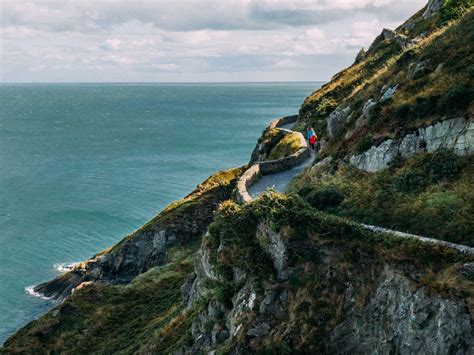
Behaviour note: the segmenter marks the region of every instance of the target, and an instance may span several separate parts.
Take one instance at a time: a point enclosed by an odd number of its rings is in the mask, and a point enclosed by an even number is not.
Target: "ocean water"
[[[51,307],[53,302],[27,295],[26,288],[52,278],[59,273],[61,265],[82,260],[115,243],[147,221],[169,203],[186,195],[200,182],[215,171],[241,165],[247,162],[258,137],[268,122],[275,117],[296,113],[305,97],[318,87],[319,83],[271,83],[267,84],[58,84],[0,85],[0,344],[16,330]]]

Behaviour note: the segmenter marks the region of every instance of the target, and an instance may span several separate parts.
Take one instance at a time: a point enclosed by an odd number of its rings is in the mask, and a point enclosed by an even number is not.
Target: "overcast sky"
[[[267,81],[325,81],[337,71],[350,64],[361,47],[367,47],[384,27],[394,28],[426,4],[426,0],[204,0],[189,1],[173,0],[162,1],[62,0],[42,1],[0,0],[1,7],[0,78],[2,82],[186,82]]]

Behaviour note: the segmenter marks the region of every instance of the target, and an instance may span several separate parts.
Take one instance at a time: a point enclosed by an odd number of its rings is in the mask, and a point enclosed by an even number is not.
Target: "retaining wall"
[[[275,160],[258,162],[252,165],[240,178],[237,185],[237,198],[238,202],[243,203],[249,202],[253,199],[248,192],[248,188],[254,184],[263,175],[275,174],[292,168],[301,164],[311,156],[309,148],[305,138],[301,133],[279,128],[286,134],[295,133],[299,135],[301,148],[296,152],[286,157]],[[272,128],[277,128],[281,126],[296,122],[298,115],[287,116],[276,119],[270,122],[269,127]]]

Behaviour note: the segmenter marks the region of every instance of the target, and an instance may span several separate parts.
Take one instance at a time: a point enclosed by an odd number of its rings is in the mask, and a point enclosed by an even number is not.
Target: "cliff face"
[[[474,341],[474,253],[471,247],[453,248],[446,244],[387,233],[358,223],[368,223],[473,246],[474,225],[473,160],[473,75],[474,14],[470,8],[472,0],[446,1],[430,0],[427,6],[394,31],[384,30],[367,51],[361,51],[355,62],[304,101],[296,126],[298,130],[313,126],[321,138],[318,160],[293,182],[290,194],[267,193],[249,203],[237,203],[235,188],[246,168],[230,170],[213,175],[183,200],[171,205],[146,225],[117,244],[56,279],[38,286],[37,291],[62,301],[52,311],[27,325],[5,343],[2,353],[54,353],[58,352],[95,353],[289,353],[472,354]],[[262,135],[250,161],[267,160],[283,138],[269,127]],[[278,154],[292,154],[293,147],[279,147]]]

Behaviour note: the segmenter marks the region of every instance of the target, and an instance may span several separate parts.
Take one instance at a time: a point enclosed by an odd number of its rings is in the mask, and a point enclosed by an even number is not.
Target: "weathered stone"
[[[377,102],[376,101],[372,99],[368,99],[364,104],[364,105],[362,109],[362,114],[365,119],[369,119],[371,113],[377,104]]]
[[[269,324],[265,322],[262,322],[257,324],[246,332],[248,336],[259,337],[263,336],[269,333],[270,329],[270,325]]]
[[[350,307],[349,316],[330,333],[329,352],[336,354],[360,353],[383,354],[397,353],[402,354],[467,354],[472,350],[471,345],[472,334],[469,314],[466,311],[466,304],[461,300],[444,299],[438,295],[430,295],[423,287],[413,292],[409,280],[401,273],[386,268],[380,277],[380,281],[376,290],[362,309]]]
[[[336,137],[339,132],[340,132],[347,122],[347,119],[351,111],[349,106],[344,108],[340,107],[336,108],[329,116],[327,120],[328,130],[329,136],[332,138]]]
[[[260,223],[257,228],[257,239],[262,247],[270,256],[273,262],[274,267],[276,271],[278,280],[282,281],[288,279],[288,261],[287,250],[283,241],[280,234],[276,233],[265,223]]]
[[[383,94],[380,100],[380,102],[385,102],[391,99],[392,99],[396,92],[398,87],[398,84],[395,85],[387,88]]]
[[[423,19],[429,18],[438,12],[444,4],[445,0],[429,0],[425,10],[422,16]]]
[[[415,64],[413,63],[409,66],[408,71],[408,78],[411,79],[417,79],[422,77],[426,75],[431,72],[430,65],[429,67],[430,61],[427,59]]]
[[[372,172],[387,168],[389,163],[398,155],[408,157],[414,154],[425,151],[432,152],[440,148],[452,149],[457,155],[465,155],[474,152],[474,121],[467,121],[463,118],[456,118],[437,123],[433,125],[418,129],[415,133],[409,134],[398,140],[389,139],[383,142],[378,146],[373,146],[367,151],[359,155],[354,155],[350,157],[350,163],[360,169]]]

